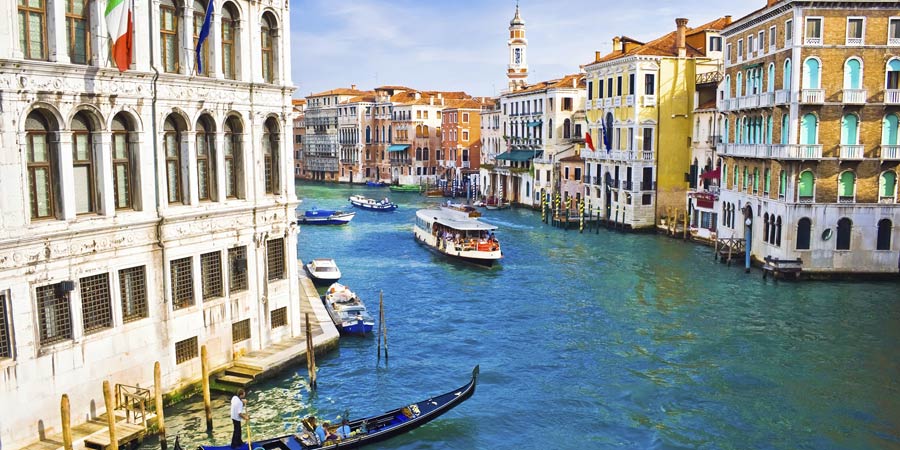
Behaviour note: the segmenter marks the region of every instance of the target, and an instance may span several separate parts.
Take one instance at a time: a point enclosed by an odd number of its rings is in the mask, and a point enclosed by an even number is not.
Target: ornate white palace
[[[69,394],[74,423],[104,412],[101,382],[152,387],[154,361],[161,362],[163,391],[169,392],[200,379],[200,346],[207,346],[211,367],[222,367],[237,355],[301,333],[294,216],[297,200],[293,185],[292,122],[289,5],[287,0],[152,0],[135,2],[133,56],[130,68],[121,74],[110,60],[109,40],[103,16],[106,2],[85,0],[12,0],[0,2],[0,296],[0,406],[0,445],[12,449],[60,431],[60,395]],[[208,2],[215,1],[211,32],[201,50],[202,71],[194,51]]]

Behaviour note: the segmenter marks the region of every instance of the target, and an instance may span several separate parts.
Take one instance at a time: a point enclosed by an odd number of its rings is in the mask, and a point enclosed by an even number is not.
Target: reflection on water
[[[383,290],[391,360],[377,362],[374,338],[344,338],[339,349],[319,359],[319,391],[312,395],[305,383],[305,365],[258,386],[250,392],[251,430],[254,436],[271,436],[295,429],[298,417],[312,413],[333,420],[347,411],[354,417],[377,413],[461,386],[476,363],[482,373],[475,396],[438,420],[410,434],[379,444],[377,448],[677,448],[772,449],[900,448],[900,296],[895,283],[778,283],[712,262],[711,250],[658,236],[564,231],[540,224],[540,215],[526,210],[485,211],[484,221],[498,225],[505,258],[494,271],[449,262],[417,245],[412,237],[413,216],[425,199],[415,194],[395,194],[383,189],[306,185],[297,188],[305,207],[344,208],[353,192],[389,197],[401,206],[395,213],[360,212],[349,227],[302,227],[298,252],[302,259],[334,257],[344,273],[343,280],[375,311]],[[168,410],[168,433],[181,435],[186,448],[202,443],[230,441],[226,396],[215,397],[216,433],[210,438],[204,434],[201,400]]]

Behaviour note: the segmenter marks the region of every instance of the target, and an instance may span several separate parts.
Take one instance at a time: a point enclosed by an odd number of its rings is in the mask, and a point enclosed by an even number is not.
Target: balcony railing
[[[647,107],[651,107],[656,106],[656,96],[654,95],[644,95],[642,98],[642,106]]]
[[[900,104],[900,89],[886,89],[884,96],[884,104]]]
[[[612,107],[612,98],[605,98],[604,101],[604,107]]]
[[[470,161],[463,161],[461,165],[461,168],[466,169],[470,168]]]
[[[654,181],[641,181],[640,186],[640,190],[643,191],[655,191],[656,189],[656,182]]]
[[[889,37],[888,40],[888,45],[891,46],[900,46],[900,38],[894,37]]]
[[[823,39],[820,37],[806,37],[804,41],[805,46],[806,45],[817,46],[821,46],[823,43]]]
[[[864,89],[843,89],[843,103],[848,104],[865,104],[867,99],[867,91]]]
[[[900,145],[881,145],[881,152],[880,156],[882,160],[900,160]]]
[[[838,203],[855,203],[855,197],[853,196],[839,196],[838,199]]]
[[[738,100],[738,108],[743,109],[755,108],[759,106],[759,97],[756,95],[750,95],[748,96],[740,97]]]
[[[791,97],[790,90],[785,89],[775,91],[775,104],[786,104],[790,103]]]
[[[822,145],[816,144],[748,144],[726,144],[719,147],[723,150],[719,152],[728,156],[755,158],[790,159],[805,160],[822,158]]]
[[[813,104],[820,104],[824,103],[824,89],[802,89],[802,103]]]
[[[634,104],[634,95],[629,95],[625,97],[625,102],[626,106],[633,106]]]
[[[864,41],[863,38],[848,37],[846,40],[846,45],[849,46],[859,46],[863,45]]]
[[[620,97],[615,97],[613,100],[613,105],[614,107],[618,107],[621,106],[622,102],[622,98]]]
[[[585,103],[585,109],[592,109],[593,103],[593,101],[589,99],[587,99]]]
[[[864,158],[864,145],[841,145],[840,150],[840,159],[849,160],[860,160]]]
[[[766,92],[759,95],[759,107],[769,107],[774,105],[775,100],[775,96],[774,92]]]
[[[621,185],[621,189],[628,191],[632,191],[632,189],[634,185],[632,181],[622,181]]]

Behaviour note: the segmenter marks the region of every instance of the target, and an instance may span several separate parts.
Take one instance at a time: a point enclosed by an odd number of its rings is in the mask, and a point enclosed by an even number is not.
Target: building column
[[[139,43],[145,43],[152,46],[152,50],[148,47],[146,56],[149,56],[153,61],[152,67],[154,67],[160,72],[165,72],[162,63],[162,43],[159,31],[161,27],[160,8],[160,0],[151,0],[151,9],[149,13],[150,20],[149,25],[154,32],[152,37],[147,37],[148,41],[144,41],[141,37],[135,36],[134,47],[135,57],[144,53],[143,47],[139,46]],[[140,61],[139,58],[136,62],[139,69],[145,67],[149,70],[151,67],[150,61]],[[142,28],[135,22],[135,33],[138,34],[138,29]],[[137,13],[141,8],[136,6],[135,12]]]
[[[209,35],[207,38],[207,44],[210,48],[211,59],[206,64],[212,64],[211,70],[209,70],[210,76],[219,79],[224,79],[222,44],[221,19],[222,15],[219,9],[215,9],[211,21]]]
[[[71,132],[66,131],[62,131],[55,134],[57,138],[54,143],[53,137],[49,137],[51,146],[58,159],[59,189],[58,191],[59,195],[57,200],[61,219],[66,220],[74,220],[76,216],[76,210],[74,192],[74,179],[72,145],[72,137]]]
[[[67,64],[70,63],[67,49],[66,22],[65,14],[66,8],[66,2],[60,1],[54,1],[47,4],[46,33],[47,40],[46,44],[49,61]]]
[[[180,69],[178,72],[184,75],[191,75],[195,74],[195,58],[193,40],[193,9],[192,2],[186,1],[180,18],[181,22],[180,33],[179,39],[181,43],[179,50],[178,48]]]

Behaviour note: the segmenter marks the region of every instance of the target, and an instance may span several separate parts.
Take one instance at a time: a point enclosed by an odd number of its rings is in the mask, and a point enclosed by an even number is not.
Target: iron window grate
[[[271,311],[271,328],[276,328],[288,325],[287,324],[287,320],[286,307],[282,307]]]
[[[119,271],[119,279],[123,318],[123,322],[129,322],[138,320],[148,317],[148,307],[146,295],[146,287],[145,266],[133,267],[135,268],[124,269]]]
[[[188,257],[170,261],[170,270],[173,305],[176,310],[194,305],[193,285],[192,274],[192,264],[191,257]]]
[[[233,323],[232,326],[233,343],[238,343],[244,341],[249,340],[251,336],[250,319],[246,319],[241,321]]]
[[[110,301],[109,278],[107,273],[81,278],[79,282],[82,304],[82,315],[83,319],[84,333],[88,334],[112,327],[112,313]]]
[[[55,296],[55,289],[56,285],[49,285],[36,288],[36,295],[39,314],[40,338],[40,344],[44,346],[62,341],[72,339],[72,327],[68,295],[59,297]]]
[[[175,345],[176,365],[190,360],[198,356],[198,341],[196,336],[191,338],[177,342]]]
[[[201,271],[203,295],[203,300],[220,297],[224,294],[223,293],[221,266],[221,252],[217,252],[201,254]]]
[[[231,293],[248,290],[247,267],[247,250],[245,246],[228,249],[229,267],[229,292]]]
[[[7,298],[5,294],[0,294],[0,358],[12,358],[12,352],[8,311],[6,302]]]
[[[274,239],[267,242],[268,272],[268,281],[283,279],[285,274],[284,267],[284,239]]]

